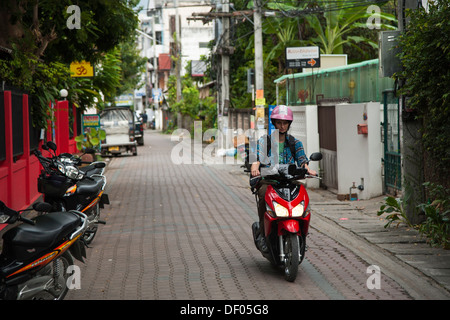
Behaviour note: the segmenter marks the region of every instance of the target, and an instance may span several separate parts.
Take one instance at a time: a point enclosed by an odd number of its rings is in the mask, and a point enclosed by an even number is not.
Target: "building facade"
[[[148,0],[141,3],[144,7],[139,15],[140,21],[140,29],[137,44],[142,56],[147,58],[147,69],[144,76],[146,85],[141,88],[137,88],[135,92],[135,110],[142,112],[146,110],[150,117],[155,116],[157,128],[161,128],[160,123],[162,113],[157,114],[166,93],[169,76],[174,75],[181,77],[187,72],[186,68],[191,61],[194,66],[200,65],[195,62],[200,60],[202,55],[209,55],[208,43],[214,39],[214,23],[204,23],[199,20],[195,21],[190,19],[194,12],[210,12],[212,7],[210,1],[193,0],[189,1]],[[181,60],[179,73],[177,72],[175,60],[179,56]],[[179,48],[177,52],[176,40],[179,39]],[[179,26],[179,32],[177,32],[177,15]]]

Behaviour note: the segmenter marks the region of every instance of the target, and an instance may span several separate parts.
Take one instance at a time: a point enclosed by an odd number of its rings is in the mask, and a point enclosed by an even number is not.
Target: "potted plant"
[[[78,135],[75,139],[77,145],[77,149],[81,151],[87,148],[92,148],[100,152],[100,147],[101,141],[106,138],[106,134],[103,129],[87,128],[83,134]],[[82,159],[85,161],[96,161],[96,158],[95,154],[85,154],[84,156],[93,158],[91,160],[87,159]]]

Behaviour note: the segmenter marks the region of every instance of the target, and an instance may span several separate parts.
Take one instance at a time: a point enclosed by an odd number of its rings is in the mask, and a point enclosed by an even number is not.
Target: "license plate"
[[[107,150],[112,151],[119,151],[119,147],[117,146],[115,147],[109,147],[109,149]]]

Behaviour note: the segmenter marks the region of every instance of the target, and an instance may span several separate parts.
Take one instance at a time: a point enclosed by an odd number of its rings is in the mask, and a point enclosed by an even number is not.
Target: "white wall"
[[[178,11],[180,18],[181,42],[182,59],[181,64],[181,75],[185,75],[185,68],[188,61],[193,60],[200,60],[200,55],[206,55],[211,51],[207,48],[199,48],[199,42],[208,42],[214,38],[214,26],[212,22],[205,24],[200,20],[194,21],[188,21],[186,17],[192,17],[192,13],[209,12],[212,8],[208,6],[201,6],[197,7],[191,6],[189,7],[180,7]],[[165,7],[162,11],[163,15],[163,45],[166,51],[170,47],[170,43],[173,35],[170,32],[170,16],[176,14],[176,8]],[[180,6],[183,6],[185,3],[180,0]],[[193,4],[188,2],[185,4]]]
[[[337,146],[338,189],[338,194],[348,194],[353,183],[357,186],[364,183],[364,190],[352,189],[352,193],[358,194],[358,199],[369,199],[378,196],[382,194],[382,178],[381,165],[382,153],[380,137],[380,103],[376,102],[371,103],[349,104],[342,104],[336,105],[336,124]],[[368,123],[368,134],[364,135],[357,132],[357,124]],[[365,113],[367,114],[367,120],[362,119]]]
[[[289,133],[299,140],[302,141],[305,152],[308,158],[313,152],[319,152],[319,145],[318,124],[317,109],[317,105],[309,105],[305,106],[291,106],[294,116],[294,120],[291,126]],[[319,188],[321,182],[317,179],[306,179],[307,188]],[[318,171],[319,169],[319,162],[311,161],[309,165],[311,169]]]

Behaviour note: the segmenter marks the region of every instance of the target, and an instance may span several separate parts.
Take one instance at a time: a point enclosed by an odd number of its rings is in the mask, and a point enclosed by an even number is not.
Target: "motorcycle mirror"
[[[314,152],[316,153],[312,153],[310,157],[310,160],[314,161],[318,161],[322,160],[322,154],[319,152]]]
[[[47,146],[55,152],[56,152],[57,148],[56,144],[52,141],[48,141],[47,144]]]
[[[50,212],[52,209],[52,205],[48,204],[50,203],[43,202],[40,202],[33,204],[33,209],[38,212]]]
[[[49,149],[49,148],[45,143],[43,146],[42,144],[42,149],[48,151]]]

